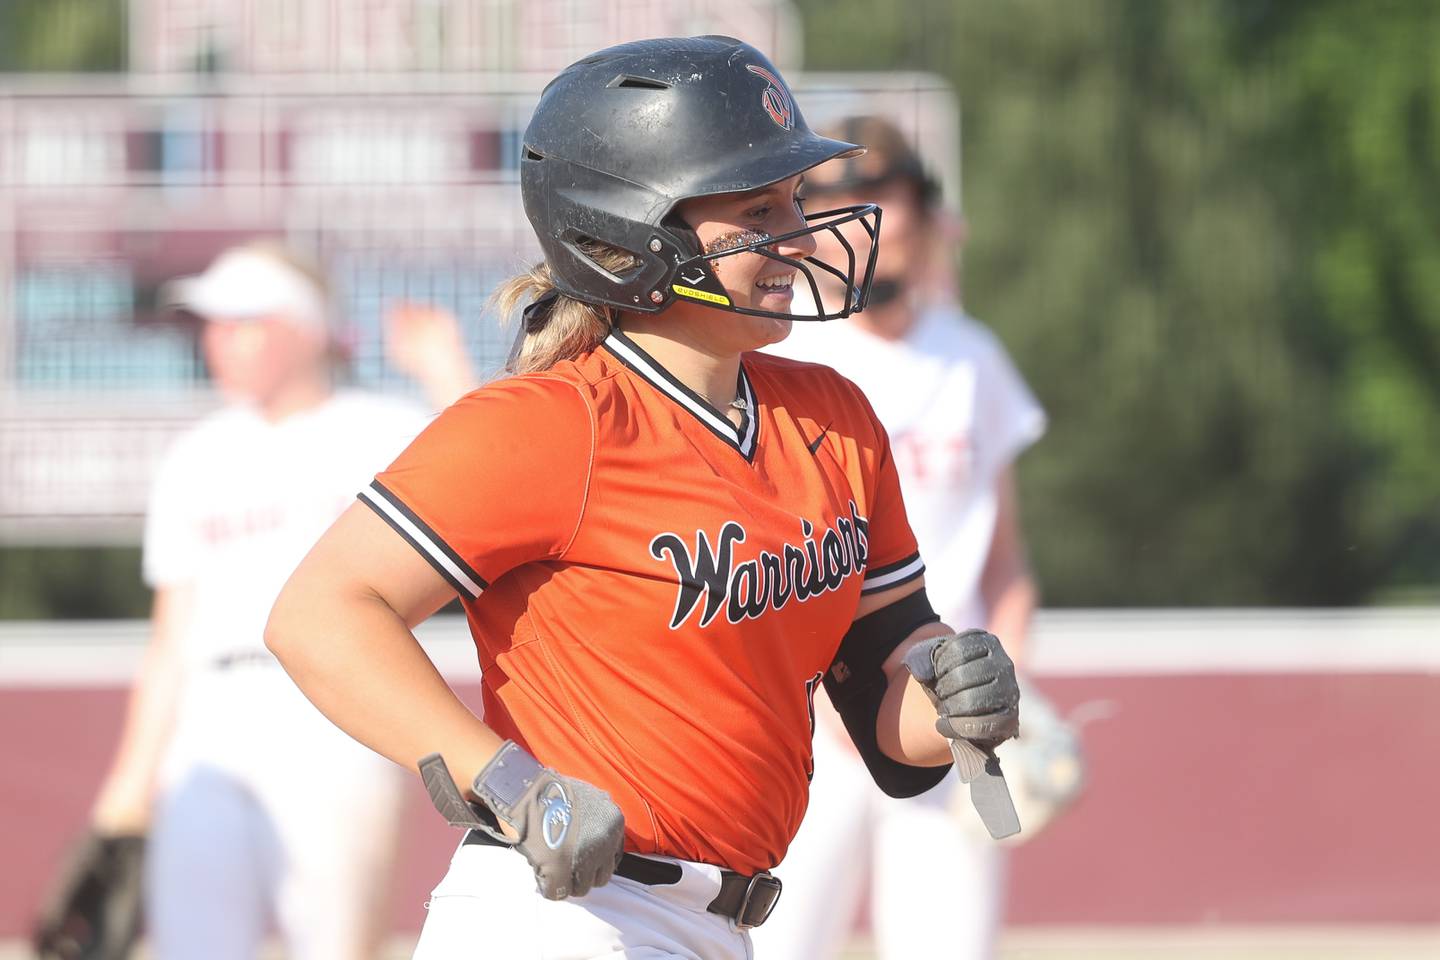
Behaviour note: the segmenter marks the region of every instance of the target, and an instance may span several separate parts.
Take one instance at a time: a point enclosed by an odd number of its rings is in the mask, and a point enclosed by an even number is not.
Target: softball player
[[[417,405],[332,388],[329,307],[324,280],[316,270],[280,247],[257,243],[224,252],[202,275],[172,285],[175,302],[204,320],[202,346],[211,374],[229,403],[174,443],[153,484],[145,534],[144,573],[155,592],[153,631],[118,752],[97,801],[93,824],[102,836],[149,832],[145,909],[153,953],[160,958],[253,958],[272,925],[277,923],[294,957],[355,959],[369,954],[384,895],[403,783],[393,768],[340,733],[302,697],[263,646],[264,621],[290,569],[353,497],[353,489],[418,433],[426,417]],[[423,318],[409,317],[404,335],[413,345],[444,341]],[[451,376],[452,358],[428,365],[417,353],[415,367]]]
[[[546,261],[504,288],[501,303],[529,300],[511,377],[486,385],[444,412],[325,534],[279,595],[266,640],[313,702],[356,738],[405,766],[437,751],[470,785],[464,801],[434,759],[422,762],[427,784],[452,823],[473,823],[431,899],[416,957],[749,957],[748,929],[765,921],[781,890],[769,869],[781,860],[807,806],[814,692],[823,681],[875,780],[893,795],[919,794],[946,775],[951,737],[1002,740],[1015,731],[1018,694],[1008,657],[989,634],[954,635],[931,610],[886,436],[858,389],[826,368],[749,352],[789,333],[794,284],[811,288],[825,320],[863,307],[876,252],[873,243],[834,263],[815,258],[816,236],[853,224],[873,238],[881,214],[873,205],[805,216],[799,193],[805,170],[863,148],[812,133],[775,68],[754,48],[727,37],[644,40],[603,50],[568,67],[546,87],[522,142],[521,191]],[[470,620],[483,673],[483,723],[460,704],[417,645],[409,629],[458,594]],[[836,296],[819,291],[818,272],[838,278]]]
[[[810,176],[811,197],[828,205],[876,201],[886,210],[875,291],[865,314],[818,329],[802,324],[791,339],[771,348],[775,353],[831,365],[862,387],[888,431],[910,518],[928,563],[927,579],[936,608],[950,623],[987,625],[1013,654],[1025,635],[1037,595],[1025,557],[1014,488],[1013,461],[1043,433],[1046,417],[993,333],[965,314],[950,290],[956,237],[949,237],[937,188],[898,129],[884,119],[869,117],[843,121],[835,132],[871,147],[865,156],[829,164]],[[964,790],[953,778],[925,795],[896,801],[874,789],[857,754],[843,745],[831,712],[822,709],[817,733],[815,799],[782,867],[788,890],[787,910],[755,937],[760,957],[836,957],[844,945],[868,875],[876,946],[881,957],[991,957],[1003,903],[1002,853],[985,831],[962,826],[975,812],[951,795]],[[948,906],[946,936],[937,939],[927,919]]]

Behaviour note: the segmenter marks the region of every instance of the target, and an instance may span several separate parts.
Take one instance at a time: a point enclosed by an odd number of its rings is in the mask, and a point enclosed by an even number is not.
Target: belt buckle
[[[768,872],[762,871],[752,876],[732,923],[738,931],[760,926],[767,920],[777,903],[783,888],[781,880]],[[752,906],[758,907],[761,912],[757,919],[750,920],[749,915]]]

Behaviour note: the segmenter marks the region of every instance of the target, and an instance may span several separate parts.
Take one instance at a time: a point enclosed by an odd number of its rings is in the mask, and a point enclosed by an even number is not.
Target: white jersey
[[[263,629],[278,593],[298,563],[372,476],[408,444],[427,421],[423,409],[406,401],[342,391],[316,407],[271,424],[251,408],[231,407],[209,416],[178,440],[164,458],[152,487],[144,544],[144,575],[151,587],[188,586],[194,591],[193,610],[180,642],[186,682],[174,747],[190,759],[223,757],[242,763],[242,756],[274,748],[272,737],[284,740],[295,716],[318,718],[264,647]]]
[[[952,304],[939,304],[922,311],[908,334],[898,341],[881,338],[848,321],[796,322],[789,338],[767,350],[793,358],[829,365],[858,384],[889,433],[909,519],[927,565],[927,593],[941,618],[958,629],[986,625],[986,615],[978,583],[994,532],[998,511],[997,478],[1021,451],[1043,435],[1045,414],[993,333]]]
[[[985,627],[987,616],[978,585],[998,519],[998,475],[1044,431],[1045,415],[992,333],[952,304],[924,309],[904,339],[887,341],[848,321],[796,322],[791,337],[769,350],[831,366],[860,386],[888,431],[910,523],[927,564],[927,594],[946,623],[956,628]],[[946,957],[992,957],[1001,914],[1003,873],[997,846],[975,842],[949,810],[955,778],[918,797],[898,801],[881,795],[855,751],[842,746],[838,718],[830,714],[829,736],[816,735],[814,780],[806,819],[778,871],[787,888],[772,920],[754,933],[756,957],[837,957],[849,931],[833,919],[851,915],[869,889],[876,954],[885,958],[935,955],[933,920],[961,901],[968,905],[945,930]],[[872,866],[868,872],[855,866],[868,860]]]

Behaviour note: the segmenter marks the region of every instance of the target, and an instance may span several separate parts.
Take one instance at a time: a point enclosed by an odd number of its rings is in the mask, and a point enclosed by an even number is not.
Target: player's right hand
[[[624,821],[621,811],[605,790],[545,767],[519,745],[508,740],[475,779],[472,790],[518,838],[514,845],[534,869],[538,890],[545,898],[555,900],[581,895],[609,881],[623,853]]]
[[[465,347],[458,317],[442,306],[407,302],[401,302],[390,306],[385,315],[385,333],[384,344],[387,360],[404,373],[423,381],[430,370],[465,356]]]
[[[949,635],[923,640],[906,654],[905,665],[930,695],[939,715],[935,725],[938,732],[952,740],[961,739],[983,743],[998,743],[1017,735],[1019,715],[1019,690],[1013,663],[995,636],[983,630],[972,629],[957,635]]]

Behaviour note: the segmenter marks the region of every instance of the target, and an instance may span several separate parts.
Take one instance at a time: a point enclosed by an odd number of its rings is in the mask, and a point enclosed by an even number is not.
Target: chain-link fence
[[[486,307],[496,285],[539,255],[519,202],[516,161],[520,136],[547,75],[486,73],[329,77],[12,79],[0,96],[0,317],[0,528],[0,541],[38,543],[135,542],[147,483],[157,456],[177,431],[215,403],[192,329],[159,310],[159,290],[170,278],[199,271],[225,246],[256,235],[276,236],[317,256],[335,281],[351,382],[363,388],[402,393],[416,388],[386,362],[384,315],[401,300],[444,306],[459,316],[471,359],[484,374],[501,367],[512,335]],[[958,112],[953,94],[936,78],[915,73],[797,76],[797,95],[812,125],[855,111],[886,114],[908,130],[958,197]]]

